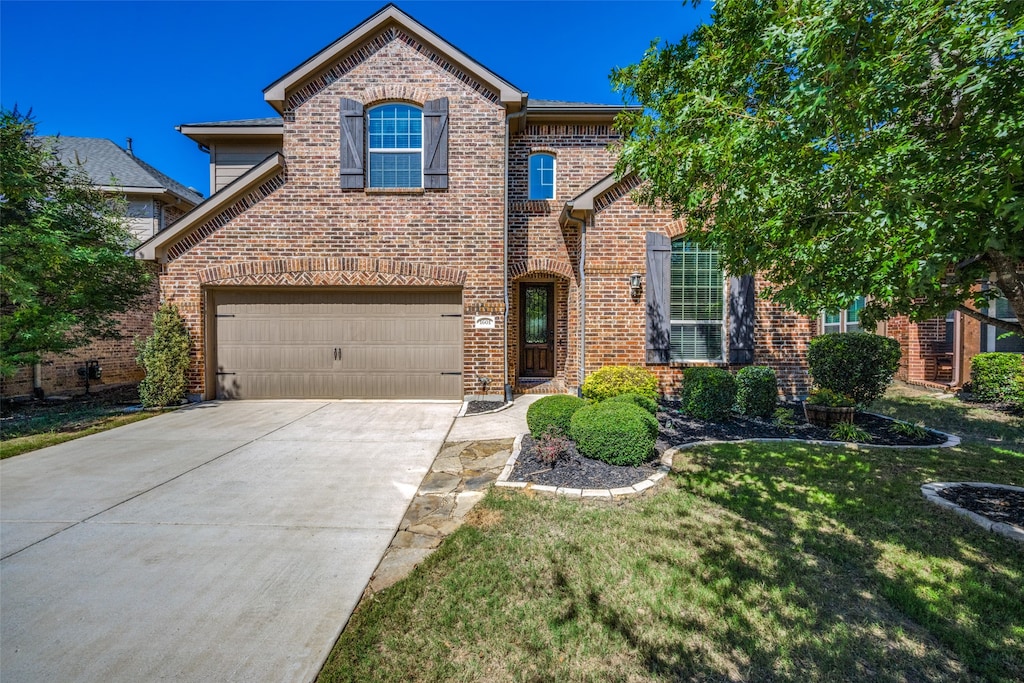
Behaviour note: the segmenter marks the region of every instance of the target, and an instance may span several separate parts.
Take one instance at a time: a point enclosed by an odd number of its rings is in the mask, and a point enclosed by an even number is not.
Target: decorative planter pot
[[[804,402],[803,404],[805,416],[809,423],[816,426],[827,428],[842,422],[849,423],[853,423],[853,419],[855,411],[855,407],[851,406],[845,407],[839,407],[811,404]]]

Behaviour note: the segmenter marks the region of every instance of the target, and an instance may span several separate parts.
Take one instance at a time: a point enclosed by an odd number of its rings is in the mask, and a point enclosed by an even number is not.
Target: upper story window
[[[674,240],[672,244],[671,260],[670,301],[671,356],[673,361],[724,361],[724,274],[720,264],[719,254],[716,250],[704,249],[684,240]]]
[[[423,116],[421,110],[411,105],[396,103],[389,103],[370,109],[368,113],[368,160],[369,164],[368,183],[370,188],[422,188],[423,166]]]
[[[555,165],[555,158],[552,154],[539,153],[529,156],[529,200],[537,200],[554,199]]]
[[[824,312],[822,319],[822,329],[823,333],[855,332],[861,331],[860,320],[860,312],[865,306],[865,297],[855,297],[853,302],[848,308],[833,312]]]

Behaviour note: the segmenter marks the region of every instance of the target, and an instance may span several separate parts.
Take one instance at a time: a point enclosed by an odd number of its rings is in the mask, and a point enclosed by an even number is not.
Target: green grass
[[[38,425],[39,431],[20,436],[9,436],[5,431],[0,442],[0,460],[49,446],[54,445],[152,417],[155,412],[140,412],[126,415],[111,415],[107,414],[84,417],[78,414],[70,424],[59,420],[47,419]]]
[[[1024,547],[924,501],[918,486],[929,480],[981,480],[1024,485],[1024,457],[1012,422],[968,412],[960,416],[978,437],[959,448],[904,451],[889,449],[860,450],[777,444],[735,444],[687,451],[654,495],[614,504],[531,497],[517,492],[491,491],[474,512],[471,522],[450,537],[409,578],[364,602],[353,616],[320,675],[323,681],[449,680],[454,681],[884,680],[1024,680]],[[957,431],[926,417],[945,414],[908,395],[909,408],[893,407],[940,429]],[[1000,425],[1001,443],[989,443],[989,418]]]

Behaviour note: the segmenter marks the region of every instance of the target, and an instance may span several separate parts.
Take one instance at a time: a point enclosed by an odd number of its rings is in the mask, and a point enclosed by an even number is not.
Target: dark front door
[[[520,377],[552,377],[554,373],[554,316],[553,285],[549,283],[523,283],[520,289],[520,346],[521,350]]]

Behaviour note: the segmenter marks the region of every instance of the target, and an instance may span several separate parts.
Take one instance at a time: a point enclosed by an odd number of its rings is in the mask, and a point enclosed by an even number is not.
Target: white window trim
[[[366,165],[365,169],[367,189],[376,190],[404,189],[411,190],[424,188],[424,167],[425,159],[424,146],[423,111],[422,107],[401,101],[379,102],[366,111],[365,119],[366,141]],[[417,148],[373,148],[370,144],[370,124],[371,112],[379,108],[391,105],[400,105],[409,107],[418,111],[420,115],[420,130],[421,146]],[[372,184],[371,163],[372,154],[399,154],[418,153],[420,160],[419,184],[415,186],[402,186],[393,188],[384,185],[376,186]]]
[[[722,269],[722,313],[721,320],[697,320],[675,319],[670,318],[669,322],[670,328],[675,325],[702,325],[709,326],[717,322],[721,329],[721,340],[719,357],[715,359],[701,358],[688,358],[680,356],[676,356],[677,350],[674,346],[670,346],[670,357],[672,363],[717,364],[726,364],[726,343],[728,336],[727,320],[728,314],[728,293],[727,289],[728,277],[724,269]],[[669,304],[671,310],[671,291]]]
[[[996,348],[997,337],[1006,332],[1005,331],[992,325],[987,325],[985,352],[993,352]],[[1012,322],[1017,322],[1016,316],[1007,318],[997,316],[998,308],[996,299],[989,300],[988,315],[999,320],[1004,320]]]
[[[819,317],[819,328],[822,334],[844,333],[851,331],[863,332],[863,327],[859,317],[857,322],[853,324],[854,329],[849,329],[850,324],[848,320],[848,308],[838,310],[839,322],[837,323],[826,323],[826,317],[828,313],[823,311]],[[834,327],[838,324],[839,329],[825,329],[828,327]],[[866,297],[856,297],[863,299],[867,301]]]
[[[557,196],[558,165],[556,155],[550,152],[544,151],[533,152],[529,155],[527,168],[528,192],[528,200],[533,201],[554,201]],[[552,169],[551,198],[533,198],[532,167],[532,160],[538,156],[550,157],[552,164]]]

